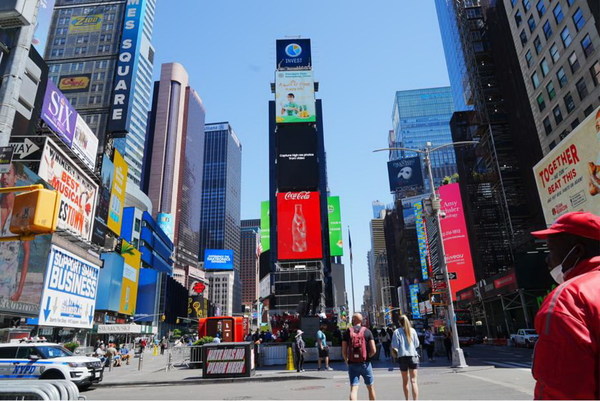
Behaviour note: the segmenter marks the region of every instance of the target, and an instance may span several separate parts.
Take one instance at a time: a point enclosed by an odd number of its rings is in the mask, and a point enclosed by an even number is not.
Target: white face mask
[[[570,255],[575,248],[576,247],[573,247],[564,258],[562,262],[551,270],[550,273],[552,277],[558,284],[562,284],[564,281],[564,277],[563,266],[564,262]],[[579,258],[578,258],[571,268],[570,267],[567,271],[571,270],[572,268],[576,266],[579,260]]]

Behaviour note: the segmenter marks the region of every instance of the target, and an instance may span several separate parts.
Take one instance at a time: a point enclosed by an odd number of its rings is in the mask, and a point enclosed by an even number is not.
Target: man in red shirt
[[[535,318],[535,325],[539,338],[536,344],[532,372],[536,380],[535,399],[600,399],[600,217],[589,212],[571,212],[561,216],[546,230],[532,232],[533,236],[547,240],[549,252],[546,261],[551,275],[559,285],[544,300]]]

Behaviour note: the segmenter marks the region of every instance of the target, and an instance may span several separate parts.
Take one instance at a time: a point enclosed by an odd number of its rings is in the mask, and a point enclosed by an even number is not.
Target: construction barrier
[[[39,400],[85,400],[86,397],[80,395],[79,390],[73,382],[66,380],[3,380],[0,389],[0,399],[16,399]]]

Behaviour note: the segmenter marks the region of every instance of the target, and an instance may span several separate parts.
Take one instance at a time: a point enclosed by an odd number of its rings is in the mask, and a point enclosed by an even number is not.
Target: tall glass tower
[[[129,1],[125,0],[56,0],[45,55],[50,71],[49,76],[66,96],[99,139],[100,151],[104,150],[111,137],[115,138],[113,144],[124,157],[129,166],[128,171],[129,180],[140,186],[148,112],[151,106],[153,79],[154,50],[151,41],[156,0]],[[122,106],[122,111],[114,106]],[[120,119],[121,124],[114,124]]]
[[[234,131],[228,122],[205,124],[204,163],[200,223],[200,240],[199,255],[202,261],[206,249],[222,249],[233,250],[234,256],[233,293],[226,301],[232,300],[232,309],[227,312],[238,312],[241,307],[240,245],[241,221],[241,168],[242,146]],[[211,284],[211,295],[218,297],[218,293]],[[222,280],[227,277],[213,277],[211,283],[218,279]],[[232,287],[228,285],[220,288]]]
[[[424,148],[427,142],[431,142],[434,147],[440,145],[452,142],[452,137],[449,124],[454,108],[452,92],[450,87],[442,87],[400,91],[396,92],[392,116],[393,125],[396,141],[392,146],[420,149]],[[432,167],[435,184],[439,186],[443,178],[457,172],[454,150],[452,146],[432,153]],[[413,157],[416,153],[395,151],[390,153],[390,160],[405,157]],[[429,184],[426,179],[425,186],[429,189]]]

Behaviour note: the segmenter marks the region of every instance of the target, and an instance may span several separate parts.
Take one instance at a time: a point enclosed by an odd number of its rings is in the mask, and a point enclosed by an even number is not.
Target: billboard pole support
[[[351,245],[350,230],[349,225],[348,227],[349,242],[350,252],[350,269],[351,279],[352,299],[352,305],[353,313],[356,313],[355,300],[355,293],[353,275],[353,262]]]

